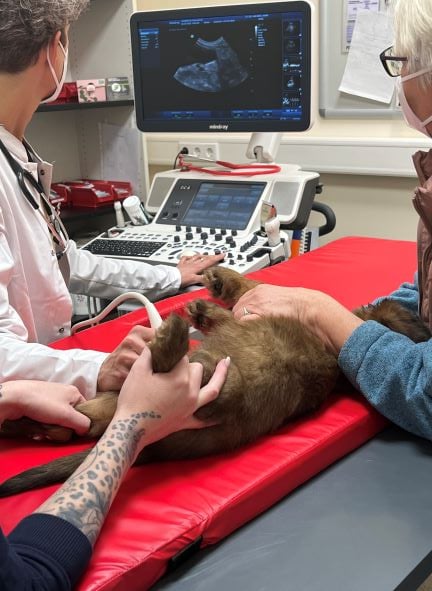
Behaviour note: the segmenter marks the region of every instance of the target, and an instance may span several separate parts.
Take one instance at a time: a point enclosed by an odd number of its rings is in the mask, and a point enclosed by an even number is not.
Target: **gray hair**
[[[0,0],[0,72],[18,73],[35,63],[42,48],[47,46],[54,35],[76,20],[87,6],[90,0]]]
[[[409,73],[413,73],[425,68],[432,68],[432,0],[395,0],[394,6],[395,39],[394,50],[396,55],[406,57],[408,60],[407,64]],[[424,76],[429,84],[432,82],[432,73]]]

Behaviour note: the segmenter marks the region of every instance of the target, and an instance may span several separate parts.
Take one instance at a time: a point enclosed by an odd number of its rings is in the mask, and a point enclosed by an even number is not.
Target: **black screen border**
[[[130,21],[132,48],[132,57],[135,97],[135,111],[138,130],[144,132],[186,132],[300,132],[309,129],[311,122],[311,99],[312,86],[311,81],[312,63],[312,8],[306,0],[294,0],[292,1],[223,5],[195,8],[168,9],[153,11],[140,11],[133,14]],[[145,117],[139,61],[140,48],[138,30],[144,21],[152,22],[160,20],[209,17],[216,16],[253,14],[262,12],[276,13],[299,12],[304,14],[304,30],[305,46],[311,48],[304,64],[304,91],[309,100],[305,101],[303,114],[301,120],[268,120],[256,119],[223,121],[227,125],[227,129],[211,129],[216,121],[207,119],[191,120],[156,120],[150,120]]]

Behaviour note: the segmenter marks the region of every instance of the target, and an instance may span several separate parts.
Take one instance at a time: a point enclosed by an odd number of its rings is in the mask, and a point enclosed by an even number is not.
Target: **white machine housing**
[[[292,229],[303,228],[306,224],[319,180],[319,173],[303,171],[297,166],[289,164],[280,173],[246,177],[238,177],[231,175],[214,176],[204,173],[174,170],[156,174],[147,199],[146,210],[156,215],[151,223],[143,226],[128,226],[122,229],[113,228],[87,244],[84,248],[95,253],[116,258],[132,258],[154,264],[177,265],[181,256],[200,253],[204,255],[225,252],[227,256],[222,264],[244,274],[289,258],[290,252],[288,235],[282,231],[280,242],[271,247],[262,226],[261,213],[263,202],[270,202],[275,205],[282,223]],[[196,198],[200,199],[202,208],[211,193],[214,202],[237,200],[239,212],[228,211],[225,223],[216,217],[217,209],[192,209]],[[191,211],[200,212],[200,217],[190,217]],[[235,220],[236,214],[240,220],[238,224]],[[128,250],[132,244],[134,252]]]
[[[299,165],[289,164],[287,165],[280,165],[281,169],[279,173],[246,177],[239,177],[231,174],[215,176],[206,173],[188,172],[180,171],[176,169],[159,173],[154,176],[145,204],[145,209],[157,219],[159,210],[163,210],[169,200],[176,183],[180,179],[186,182],[190,180],[199,180],[203,182],[236,182],[240,183],[263,182],[267,185],[262,196],[262,200],[273,203],[277,210],[282,225],[295,225],[294,229],[304,227],[309,216],[311,205],[316,193],[316,188],[319,183],[319,173],[301,170]],[[255,230],[260,228],[254,226],[254,220],[251,219],[251,227]]]

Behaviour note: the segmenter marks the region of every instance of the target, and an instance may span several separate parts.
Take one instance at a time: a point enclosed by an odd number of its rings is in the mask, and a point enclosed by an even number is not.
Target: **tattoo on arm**
[[[122,480],[135,458],[140,440],[145,432],[145,428],[137,429],[138,421],[142,419],[161,419],[160,415],[151,411],[133,414],[130,418],[118,420],[112,423],[82,464],[57,492],[48,499],[36,512],[52,514],[64,519],[74,525],[87,536],[92,545],[95,543],[105,518]]]

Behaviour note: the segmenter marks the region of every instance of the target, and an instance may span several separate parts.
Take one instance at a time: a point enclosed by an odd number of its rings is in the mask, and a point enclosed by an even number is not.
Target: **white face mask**
[[[412,74],[401,77],[397,80],[397,86],[400,104],[406,123],[412,128],[417,130],[430,138],[431,134],[426,128],[427,125],[432,122],[432,114],[430,117],[423,121],[414,113],[408,102],[404,91],[403,82],[422,75],[431,71],[430,68],[426,68]]]
[[[49,48],[47,48],[47,58],[50,69],[54,80],[56,84],[56,88],[54,92],[48,97],[41,101],[41,105],[55,101],[58,97],[62,89],[66,77],[68,61],[68,48],[65,49],[59,40],[59,44],[64,54],[64,62],[62,75],[59,81],[50,59]]]

